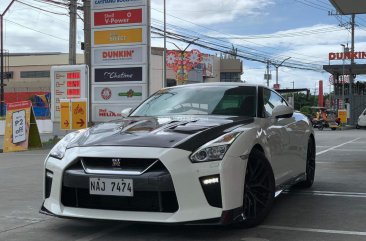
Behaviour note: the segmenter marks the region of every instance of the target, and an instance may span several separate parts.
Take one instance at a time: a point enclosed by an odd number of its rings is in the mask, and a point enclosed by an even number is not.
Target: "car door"
[[[264,132],[265,130],[268,146],[270,151],[272,167],[275,175],[276,184],[278,185],[284,183],[295,175],[298,171],[298,159],[293,151],[294,147],[292,140],[293,130],[295,119],[293,118],[275,118],[271,115],[274,108],[280,105],[287,105],[286,101],[279,95],[275,92],[267,88],[263,88],[263,116],[265,120]]]

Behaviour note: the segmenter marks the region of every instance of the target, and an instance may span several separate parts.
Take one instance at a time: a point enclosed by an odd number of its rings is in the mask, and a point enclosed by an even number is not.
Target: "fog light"
[[[203,181],[203,184],[206,185],[212,184],[219,183],[219,178],[217,177],[215,177],[213,178],[204,179]]]

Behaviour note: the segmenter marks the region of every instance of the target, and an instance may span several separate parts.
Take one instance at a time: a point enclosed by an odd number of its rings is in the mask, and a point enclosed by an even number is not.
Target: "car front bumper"
[[[120,147],[80,147],[67,150],[65,157],[61,160],[49,156],[45,162],[44,185],[45,189],[44,196],[44,201],[41,212],[67,218],[81,218],[146,222],[171,223],[181,223],[216,219],[222,223],[228,223],[239,217],[242,209],[244,184],[244,177],[246,165],[246,161],[239,157],[234,157],[227,153],[222,161],[199,163],[192,163],[189,159],[190,152],[178,149],[164,148]],[[121,176],[107,174],[102,175],[88,174],[74,166],[80,157],[87,158],[101,157],[106,158],[125,158],[154,159],[159,160],[166,169],[166,172],[153,172],[140,175]],[[83,197],[89,200],[91,196],[88,193],[89,177],[102,177],[113,178],[126,178],[133,179],[135,191],[141,193],[141,199],[124,198],[120,199],[109,199],[100,206],[100,200],[89,206],[85,204],[65,202],[65,188],[75,188],[67,190],[72,193],[83,191]],[[218,189],[212,188],[207,191],[202,180],[211,177],[219,177]],[[132,208],[125,210],[116,206],[116,201],[123,203],[130,203]],[[170,192],[168,199],[160,199],[160,192],[165,193]],[[153,195],[158,195],[157,199],[153,199]],[[142,203],[140,205],[133,203],[134,201]],[[149,201],[143,200],[148,197]],[[177,205],[171,203],[175,201]],[[161,204],[165,202],[165,206]]]

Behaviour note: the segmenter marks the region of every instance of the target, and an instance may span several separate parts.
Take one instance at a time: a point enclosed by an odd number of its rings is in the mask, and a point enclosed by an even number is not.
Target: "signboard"
[[[91,0],[91,9],[98,9],[115,8],[128,7],[133,6],[137,6],[146,5],[148,1],[144,0]]]
[[[146,8],[142,7],[138,7],[140,8],[135,8],[117,9],[105,11],[94,11],[92,23],[94,24],[94,28],[95,27],[128,26],[139,24],[141,24],[147,20],[142,17],[145,17],[144,11],[146,11]]]
[[[122,118],[121,111],[127,108],[134,107],[132,108],[136,107],[141,103],[131,103],[127,104],[95,104],[93,107],[93,120],[98,122],[102,122],[114,120]]]
[[[42,145],[35,117],[34,115],[31,101],[21,101],[23,102],[7,103],[7,110],[5,124],[4,146],[3,148],[4,152],[10,152],[23,151],[28,150],[29,147],[42,147]]]
[[[63,130],[70,130],[71,128],[71,123],[70,104],[70,100],[60,100],[60,129]]]
[[[62,100],[60,101],[61,105],[61,112],[60,129],[65,130],[75,130],[87,128],[88,117],[87,112],[88,114],[87,107],[87,99],[74,99],[70,100]]]
[[[112,82],[143,82],[143,73],[144,69],[141,65],[141,67],[137,67],[115,68],[111,68],[95,69],[94,72],[94,78],[95,82],[99,83]]]
[[[366,52],[355,52],[335,53],[331,52],[330,54],[329,52],[329,60],[341,60],[360,59],[366,59]]]
[[[140,102],[145,99],[146,99],[146,90],[147,86],[145,85],[119,85],[117,86],[110,87],[104,86],[94,86],[93,89],[93,102],[98,103],[115,103],[136,102]]]
[[[78,129],[83,129],[87,127],[87,100],[85,99],[74,99],[72,100],[71,101],[71,120],[72,125],[71,127],[73,130]]]
[[[140,46],[132,47],[114,47],[94,48],[92,53],[93,55],[92,59],[94,65],[115,65],[136,64],[141,64],[146,61],[147,57],[146,56],[146,47]]]
[[[339,109],[338,112],[338,119],[339,117],[342,124],[346,124],[347,122],[347,110],[345,109]]]
[[[88,69],[86,65],[73,65],[68,66],[53,66],[51,69],[51,117],[52,121],[60,121],[60,100],[65,99],[86,98],[88,95]]]
[[[148,95],[148,83],[150,71],[150,61],[151,47],[150,43],[151,21],[151,0],[91,0],[92,36],[91,46],[92,82],[91,84],[93,95],[91,106],[91,117],[93,122],[108,121],[121,117],[121,110],[139,105]]]
[[[124,29],[126,28],[98,30],[93,30],[93,45],[91,46],[106,45],[122,45],[141,44],[146,43],[146,39],[142,37],[145,36],[146,28],[140,27],[136,28],[132,28]]]

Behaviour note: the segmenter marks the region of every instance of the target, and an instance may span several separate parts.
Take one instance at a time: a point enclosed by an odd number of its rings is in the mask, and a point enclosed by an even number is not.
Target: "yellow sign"
[[[142,43],[143,41],[142,35],[143,31],[142,28],[134,28],[132,29],[123,29],[111,30],[95,31],[94,34],[94,41],[95,45],[110,44],[121,44],[138,43]]]
[[[83,129],[87,127],[87,100],[85,99],[72,99],[71,102],[71,116],[72,122],[71,120],[72,125],[71,129]]]
[[[7,103],[7,109],[5,125],[4,146],[4,152],[10,152],[23,151],[28,150],[29,147],[42,147],[42,145],[35,117],[34,115],[31,101],[20,101],[22,102]]]
[[[60,100],[60,129],[63,130],[69,130],[71,129],[70,107],[70,101],[68,100]]]
[[[347,122],[347,110],[345,109],[341,109],[343,110],[338,110],[338,119],[339,117],[342,124],[346,124]]]

